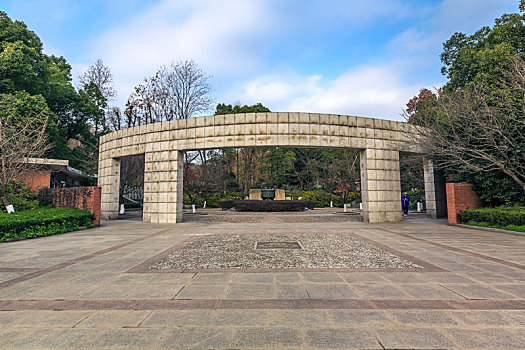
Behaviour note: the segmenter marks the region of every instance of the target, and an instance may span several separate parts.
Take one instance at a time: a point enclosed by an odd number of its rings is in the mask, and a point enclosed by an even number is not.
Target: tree
[[[110,68],[104,65],[101,59],[97,59],[93,65],[91,65],[83,75],[79,77],[80,88],[84,89],[91,84],[94,84],[99,89],[100,93],[103,98],[105,103],[112,100],[116,96],[117,92],[114,87],[113,76],[111,72]],[[102,107],[102,102],[97,106]]]
[[[212,89],[210,82],[211,77],[205,74],[194,61],[183,61],[185,62],[172,63],[170,67],[162,66],[153,77],[144,80],[144,84],[138,85],[128,99],[125,113],[138,125],[168,120],[187,119],[198,113],[206,112],[211,108],[213,100],[210,96]]]
[[[443,45],[443,52],[440,57],[443,64],[442,73],[450,79],[445,88],[451,90],[461,88],[472,82],[484,80],[491,80],[501,76],[501,70],[509,66],[509,60],[512,56],[521,55],[525,52],[525,14],[512,13],[514,14],[505,14],[496,20],[493,28],[483,27],[472,35],[468,36],[462,33],[455,33]],[[520,5],[520,10],[525,11],[525,2],[521,0]]]
[[[449,77],[449,82],[436,93],[421,94],[410,101],[405,115],[410,123],[427,127],[424,132],[430,141],[422,146],[427,147],[434,162],[444,168],[447,177],[453,181],[471,181],[486,203],[493,205],[524,202],[523,140],[524,114],[523,99],[523,61],[525,57],[525,13],[505,14],[496,20],[494,27],[483,27],[471,36],[460,33],[456,33],[444,43],[441,58],[443,64],[442,73]],[[525,12],[525,0],[520,0],[520,12]]]
[[[430,113],[418,119],[418,124],[425,127],[422,131],[428,141],[422,144],[438,165],[456,171],[487,173],[497,171],[501,172],[510,178],[525,192],[525,59],[519,56],[509,58],[510,66],[502,70],[500,76],[492,80],[491,84],[484,82],[470,85],[458,90],[449,92],[437,98],[435,106]]]
[[[94,114],[91,122],[93,123],[95,136],[97,136],[102,132],[106,131],[107,115],[110,111],[108,108],[108,104],[116,95],[117,91],[114,89],[113,76],[109,67],[105,66],[101,60],[97,59],[93,65],[89,67],[87,71],[79,77],[79,84],[81,89],[89,93],[94,103],[102,113],[98,113]]]
[[[92,85],[78,91],[72,86],[71,67],[63,57],[49,56],[42,52],[42,43],[37,35],[28,29],[24,23],[17,21],[12,21],[4,12],[0,12],[0,93],[7,93],[14,94],[20,91],[25,91],[35,97],[39,95],[43,96],[54,120],[53,127],[46,128],[47,138],[49,146],[43,156],[69,160],[71,165],[91,173],[96,172],[96,161],[98,157],[98,149],[96,145],[96,132],[91,126],[95,126],[102,116],[103,110],[96,104],[100,99],[100,95]],[[87,156],[91,157],[86,165]]]
[[[236,113],[243,113],[266,112],[270,112],[270,109],[269,109],[260,103],[251,106],[247,105],[242,106],[239,104],[235,104],[232,108],[232,105],[227,105],[223,103],[219,103],[216,107],[215,115],[231,114]]]
[[[53,123],[52,116],[42,96],[31,96],[26,92],[18,92],[14,94],[0,94],[0,160],[1,164],[0,187],[0,197],[6,196],[6,189],[9,182],[19,176],[30,167],[27,159],[41,157],[48,148],[46,129]]]
[[[0,93],[11,93],[24,90],[32,94],[44,93],[47,89],[47,81],[49,77],[49,72],[46,60],[46,56],[42,51],[42,43],[36,34],[28,29],[24,23],[19,21],[12,21],[5,12],[0,11]]]

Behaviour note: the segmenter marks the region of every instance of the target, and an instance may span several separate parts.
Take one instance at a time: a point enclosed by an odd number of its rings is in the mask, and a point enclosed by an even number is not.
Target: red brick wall
[[[17,177],[17,180],[24,182],[27,187],[36,193],[41,189],[50,187],[51,171],[50,169],[36,169],[32,170],[28,170]]]
[[[75,208],[91,212],[95,215],[95,219],[92,223],[96,226],[100,225],[101,195],[101,188],[96,186],[88,186],[86,187],[75,187],[69,188],[51,189],[51,198],[54,206],[61,208],[66,207],[71,208]]]
[[[450,225],[454,225],[458,223],[457,217],[457,213],[462,210],[469,209],[477,209],[482,208],[482,202],[479,197],[477,193],[472,189],[472,185],[467,183],[447,183],[446,186],[447,203],[448,215],[448,222]]]

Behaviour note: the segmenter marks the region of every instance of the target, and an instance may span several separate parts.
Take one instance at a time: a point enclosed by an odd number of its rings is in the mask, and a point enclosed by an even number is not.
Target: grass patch
[[[94,215],[88,212],[71,208],[55,208],[41,207],[39,208],[17,212],[10,214],[0,213],[0,242],[4,242],[9,239],[24,238],[32,238],[58,234],[77,230],[81,227],[93,227],[92,223],[94,219]]]

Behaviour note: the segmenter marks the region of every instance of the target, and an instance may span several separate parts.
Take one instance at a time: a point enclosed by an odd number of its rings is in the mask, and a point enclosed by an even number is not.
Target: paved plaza
[[[0,349],[179,349],[238,348],[316,349],[320,348],[411,349],[478,348],[525,349],[525,237],[508,234],[448,226],[445,221],[412,217],[400,223],[372,224],[351,221],[319,222],[289,222],[277,215],[266,215],[258,222],[221,223],[200,221],[165,225],[150,224],[135,220],[102,221],[102,227],[55,236],[0,244]],[[190,243],[211,241],[215,250],[231,237],[255,240],[261,235],[261,247],[285,256],[284,249],[299,257],[310,250],[307,239],[323,234],[337,239],[332,249],[342,251],[345,238],[353,242],[347,249],[362,249],[367,254],[384,254],[386,261],[400,260],[403,264],[370,266],[365,264],[335,268],[313,264],[315,257],[308,256],[309,265],[280,266],[277,258],[273,267],[235,266],[223,269],[220,264],[194,267],[181,265],[159,269],[152,266],[183,251],[192,252]],[[294,250],[291,242],[297,242],[302,247]],[[329,245],[318,252],[330,252]]]

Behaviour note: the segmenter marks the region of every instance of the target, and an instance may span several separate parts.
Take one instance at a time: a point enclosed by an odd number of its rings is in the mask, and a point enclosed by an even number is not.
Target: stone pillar
[[[183,207],[183,151],[172,150],[174,151],[154,151],[146,152],[145,157],[144,192],[143,217],[143,222],[156,223],[172,223],[181,222],[183,217],[182,211]]]
[[[116,158],[110,158],[104,160],[99,163],[99,169],[98,186],[101,187],[101,218],[106,219],[115,219],[118,217],[119,205],[120,175],[120,160]]]
[[[440,170],[435,168],[431,160],[424,158],[423,164],[424,168],[425,194],[427,215],[432,218],[436,219],[442,217],[447,216],[447,207],[446,188],[444,176]]]
[[[363,218],[365,222],[375,223],[382,222],[392,222],[401,221],[401,191],[400,176],[399,155],[399,151],[367,149],[361,151],[360,163],[361,169],[361,191],[363,207]]]

